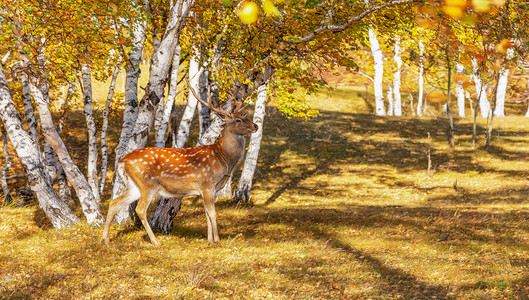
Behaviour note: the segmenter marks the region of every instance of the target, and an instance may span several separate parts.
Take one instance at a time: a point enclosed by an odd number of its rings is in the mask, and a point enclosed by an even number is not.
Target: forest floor
[[[217,217],[221,242],[212,246],[207,244],[207,226],[201,199],[185,198],[170,236],[156,234],[162,246],[151,246],[145,231],[114,225],[110,230],[111,246],[101,245],[101,229],[81,225],[61,230],[54,230],[36,203],[24,208],[0,207],[0,299],[92,298],[97,299],[206,298],[271,299],[529,299],[529,211],[527,199],[529,192],[529,119],[515,116],[495,119],[494,139],[488,150],[484,149],[486,120],[478,119],[476,150],[472,149],[472,121],[470,117],[455,120],[455,149],[450,150],[446,136],[448,122],[446,117],[436,113],[427,117],[375,117],[364,97],[362,88],[339,87],[332,93],[323,92],[309,99],[322,115],[311,120],[287,119],[270,106],[264,124],[264,135],[250,205],[236,206],[229,200],[218,200]],[[73,147],[85,138],[80,120],[78,130],[73,124],[66,140]],[[85,161],[82,150],[70,150],[80,165]],[[430,178],[427,171],[429,149],[431,153],[432,168]],[[108,196],[102,200],[102,211],[107,214]]]

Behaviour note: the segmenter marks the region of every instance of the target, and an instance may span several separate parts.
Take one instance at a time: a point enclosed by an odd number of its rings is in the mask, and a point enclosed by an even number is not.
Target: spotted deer
[[[244,139],[240,137],[256,131],[259,127],[248,119],[241,102],[236,101],[231,110],[225,111],[212,106],[210,96],[207,103],[199,98],[195,92],[191,89],[196,98],[219,116],[226,124],[217,142],[211,145],[186,148],[145,148],[134,150],[123,157],[118,164],[118,172],[126,186],[125,191],[111,201],[102,237],[104,243],[109,244],[108,232],[114,216],[124,207],[139,199],[135,210],[147,232],[151,242],[155,245],[159,245],[146,218],[146,210],[154,197],[181,197],[191,195],[201,195],[203,199],[208,227],[208,243],[219,242],[216,219],[215,204],[215,197],[217,192],[222,189],[236,167],[240,164],[244,150]]]

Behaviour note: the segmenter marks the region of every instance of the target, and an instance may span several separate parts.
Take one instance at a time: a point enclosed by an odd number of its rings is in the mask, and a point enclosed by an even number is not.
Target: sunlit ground
[[[152,247],[144,230],[115,226],[110,231],[111,246],[100,245],[101,229],[80,226],[64,230],[53,230],[38,207],[0,208],[0,297],[11,299],[36,298],[153,298],[342,299],[353,298],[396,299],[499,299],[504,298],[525,299],[529,298],[529,210],[527,205],[529,165],[529,119],[513,116],[495,120],[494,140],[488,151],[484,149],[486,120],[478,119],[477,148],[472,150],[472,122],[470,118],[456,119],[456,148],[450,151],[446,136],[447,118],[436,112],[427,117],[375,117],[363,98],[364,88],[341,87],[329,95],[325,92],[310,99],[322,115],[310,121],[286,119],[270,106],[265,120],[264,135],[250,206],[237,207],[227,199],[217,202],[221,244],[207,246],[205,217],[200,199],[187,198],[175,220],[175,228],[169,236],[158,235],[161,247]],[[509,107],[508,114],[525,114],[518,107]],[[428,148],[431,152],[432,170],[428,179]],[[102,211],[106,213],[108,199],[104,199]]]

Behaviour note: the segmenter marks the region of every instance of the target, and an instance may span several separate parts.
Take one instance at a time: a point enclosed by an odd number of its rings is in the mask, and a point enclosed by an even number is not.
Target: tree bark
[[[178,72],[180,63],[181,51],[180,45],[177,45],[173,58],[170,77],[169,90],[167,100],[165,105],[163,108],[163,113],[159,127],[156,132],[155,141],[155,147],[165,147],[165,136],[172,111],[173,112],[175,100],[177,95]]]
[[[388,105],[387,116],[393,116],[394,111],[394,107],[393,90],[393,86],[391,82],[388,86],[387,95]]]
[[[181,119],[177,135],[177,139],[176,143],[178,149],[184,147],[184,145],[189,135],[190,128],[196,109],[198,102],[193,93],[189,93],[188,101]],[[200,79],[201,75],[204,70],[200,65],[198,60],[196,56],[192,56],[190,61],[189,70],[189,76],[190,88],[193,88],[197,93],[200,89]]]
[[[490,103],[487,98],[487,94],[486,89],[487,87],[482,81],[479,74],[479,69],[477,61],[474,57],[472,60],[473,70],[473,76],[476,90],[479,96],[478,102],[480,107],[481,115],[484,118],[488,118],[491,114],[491,108]]]
[[[394,74],[393,87],[393,107],[395,116],[402,116],[402,109],[400,89],[401,83],[401,77],[402,59],[400,55],[402,51],[400,44],[400,37],[398,37],[395,42],[395,49],[394,60],[397,66],[397,69]]]
[[[101,147],[101,172],[99,184],[99,188],[98,192],[99,194],[99,198],[101,198],[104,188],[106,180],[108,161],[108,148],[106,138],[107,133],[108,129],[108,118],[110,107],[114,93],[115,88],[115,84],[120,71],[120,64],[117,64],[114,71],[108,93],[104,111],[103,112],[103,122],[101,132],[101,141],[100,139]]]
[[[418,96],[417,109],[417,113],[418,117],[423,115],[423,110],[424,88],[424,47],[423,43],[419,38],[418,42],[419,54],[419,64],[418,85]]]
[[[49,100],[47,96],[47,87],[45,83],[38,87],[30,81],[30,87],[39,115],[41,123],[41,131],[45,138],[57,155],[63,167],[69,181],[75,190],[81,204],[83,212],[89,224],[93,224],[97,226],[104,224],[104,219],[99,209],[99,206],[89,185],[86,179],[72,160],[67,150],[54,125],[52,117],[49,108]]]
[[[158,203],[157,207],[152,217],[149,222],[150,226],[154,229],[166,235],[168,235],[172,231],[174,218],[180,209],[182,202],[182,198],[161,198]]]
[[[126,74],[124,82],[125,88],[125,106],[123,116],[122,128],[119,140],[115,150],[115,162],[114,169],[117,170],[118,162],[126,153],[126,147],[132,133],[138,114],[138,81],[141,71],[140,65],[143,54],[143,47],[145,42],[147,22],[144,18],[137,18],[132,26],[133,32],[132,43],[132,47],[128,54],[128,59],[125,66]],[[123,186],[121,180],[114,171],[112,193],[111,198],[114,199],[120,193]],[[128,217],[128,213],[119,213],[114,219],[120,224]]]
[[[179,0],[172,9],[169,18],[168,24],[160,44],[154,53],[151,59],[150,72],[149,81],[145,89],[145,93],[139,106],[138,115],[131,135],[124,152],[127,153],[135,149],[141,148],[145,146],[150,131],[153,124],[155,109],[160,101],[164,96],[164,90],[169,76],[169,72],[176,47],[179,42],[180,33],[184,26],[192,4],[194,0]],[[126,220],[128,208],[125,208],[113,218],[120,224]],[[114,190],[121,190],[123,185],[118,176],[114,184]],[[116,192],[113,197],[117,196]]]
[[[88,137],[88,147],[87,170],[87,180],[95,200],[98,204],[100,201],[98,173],[97,159],[98,161],[97,148],[97,133],[93,111],[92,89],[90,71],[89,65],[82,65],[82,81],[84,105],[84,113],[86,121]]]
[[[384,70],[383,61],[383,54],[380,48],[380,45],[373,29],[369,28],[368,34],[371,47],[371,53],[373,58],[374,66],[374,86],[375,104],[376,116],[385,116],[386,114],[384,103],[383,90],[383,74]]]
[[[507,91],[508,85],[508,81],[510,70],[503,65],[500,71],[498,80],[497,84],[496,97],[494,112],[495,117],[504,117],[505,115],[504,109],[505,105]],[[506,57],[507,61],[505,63],[509,60],[511,60],[514,54],[514,50],[511,48],[506,51]]]
[[[461,118],[465,117],[465,92],[462,83],[456,80],[455,83],[455,91],[457,99],[458,113]],[[457,65],[456,63],[456,73],[459,74],[463,74],[464,70],[464,66],[462,64],[458,63]]]
[[[267,86],[264,85],[259,88],[254,112],[253,121],[258,127],[257,132],[251,134],[248,148],[243,169],[234,198],[235,202],[244,201],[245,203],[249,201],[253,178],[256,169],[258,156],[262,137],[267,97]]]
[[[29,134],[24,130],[14,103],[7,85],[7,82],[2,68],[0,68],[0,117],[5,127],[11,142],[26,171],[28,184],[31,189],[36,196],[40,206],[48,217],[55,228],[61,228],[68,227],[80,221],[62,200],[45,179],[44,167],[40,158],[40,153]]]
[[[7,205],[11,204],[12,200],[12,195],[11,195],[9,187],[7,183],[6,174],[9,169],[10,168],[12,163],[10,155],[8,149],[8,142],[7,133],[4,128],[3,130],[2,128],[3,150],[5,158],[5,164],[2,168],[0,175],[0,180],[4,196],[4,200],[3,205]]]

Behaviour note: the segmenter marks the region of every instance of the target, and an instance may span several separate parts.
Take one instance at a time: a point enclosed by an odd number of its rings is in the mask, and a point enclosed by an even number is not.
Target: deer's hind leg
[[[108,245],[109,241],[108,235],[110,226],[116,214],[124,207],[139,199],[140,195],[139,189],[137,187],[133,182],[129,180],[127,188],[124,192],[114,199],[110,203],[106,221],[105,226],[103,231],[102,240],[104,242]]]
[[[144,192],[146,193],[142,193],[139,200],[135,210],[143,225],[146,230],[149,237],[151,241],[154,245],[159,246],[159,243],[155,237],[146,217],[146,213],[149,206],[153,198],[155,193],[153,192]]]

